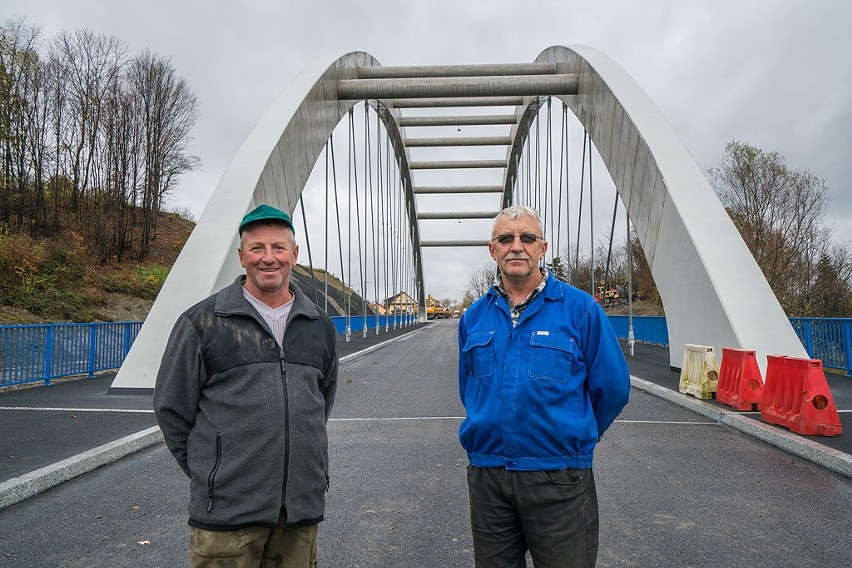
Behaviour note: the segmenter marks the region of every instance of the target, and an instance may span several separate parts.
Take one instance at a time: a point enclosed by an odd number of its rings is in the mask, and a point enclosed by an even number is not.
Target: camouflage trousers
[[[190,568],[317,568],[317,535],[319,525],[301,526],[285,524],[285,517],[283,512],[276,528],[249,527],[233,531],[210,531],[191,526],[190,541]]]

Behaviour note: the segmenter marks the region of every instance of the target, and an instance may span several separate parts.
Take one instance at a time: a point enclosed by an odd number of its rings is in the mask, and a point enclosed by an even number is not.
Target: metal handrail
[[[790,321],[810,358],[821,360],[824,368],[837,370],[845,372],[847,377],[852,377],[852,318],[808,318],[790,317]],[[664,346],[668,346],[668,336],[665,316],[633,316],[635,341]],[[608,317],[619,339],[627,339],[628,315],[609,315]]]
[[[13,325],[0,325],[0,387],[41,381],[48,387],[52,379],[74,375],[86,375],[92,378],[96,372],[120,367],[143,322],[96,322],[92,323],[68,323]]]
[[[23,325],[0,325],[0,387],[43,381],[49,387],[53,379],[66,376],[83,375],[91,377],[97,372],[120,367],[139,331],[143,322],[96,322],[90,323],[29,324]],[[852,318],[789,318],[810,358],[822,360],[824,368],[844,371],[847,377],[852,377]],[[634,316],[633,323],[635,341],[666,347],[669,343],[665,316]],[[339,334],[349,325],[350,331],[362,331],[365,323],[369,329],[413,324],[413,315],[400,314],[395,316],[353,316],[348,323],[344,317],[332,318]],[[628,315],[608,315],[609,320],[618,338],[627,339]]]

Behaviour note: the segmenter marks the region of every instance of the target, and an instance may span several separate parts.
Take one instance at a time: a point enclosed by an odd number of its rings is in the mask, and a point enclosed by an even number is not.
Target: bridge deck
[[[852,480],[638,389],[632,389],[630,403],[599,446],[596,461],[602,523],[600,566],[844,566],[850,562],[845,522],[852,499]],[[456,381],[456,320],[444,320],[421,328],[385,347],[347,361],[341,369],[339,395],[330,426],[332,470],[327,515],[320,532],[320,563],[332,567],[472,566],[465,483],[466,459],[455,436],[463,411],[458,401]],[[66,565],[71,566],[182,565],[187,555],[186,480],[160,443],[0,511],[0,566]],[[0,481],[154,424],[153,413],[85,412],[89,409],[149,410],[150,396],[105,395],[108,379],[95,379],[3,394],[0,399],[4,438],[0,443]],[[632,374],[661,383],[671,379],[663,350],[641,346],[631,362]],[[5,408],[36,406],[66,410],[22,411]]]

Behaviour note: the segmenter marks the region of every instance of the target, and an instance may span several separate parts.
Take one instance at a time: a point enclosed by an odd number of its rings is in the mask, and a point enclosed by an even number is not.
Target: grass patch
[[[145,299],[153,299],[157,296],[168,273],[170,268],[157,264],[150,265],[124,266],[118,268],[110,273],[102,275],[102,287],[104,291],[126,294]]]

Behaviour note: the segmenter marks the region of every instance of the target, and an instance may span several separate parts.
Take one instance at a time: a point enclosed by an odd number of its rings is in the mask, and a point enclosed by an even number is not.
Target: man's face
[[[538,237],[533,243],[523,243],[519,235],[527,234],[542,237],[542,229],[535,218],[527,216],[523,216],[517,219],[510,219],[503,217],[499,217],[492,230],[492,239],[489,245],[489,251],[497,263],[503,277],[516,282],[523,282],[533,277],[537,278],[539,263],[547,249],[547,242]],[[510,235],[514,237],[512,241],[504,244],[495,239],[502,235]]]
[[[287,290],[292,268],[297,263],[298,251],[294,237],[289,228],[281,224],[255,224],[248,227],[243,231],[240,248],[238,250],[241,265],[246,269],[246,288],[254,297],[273,296]]]

